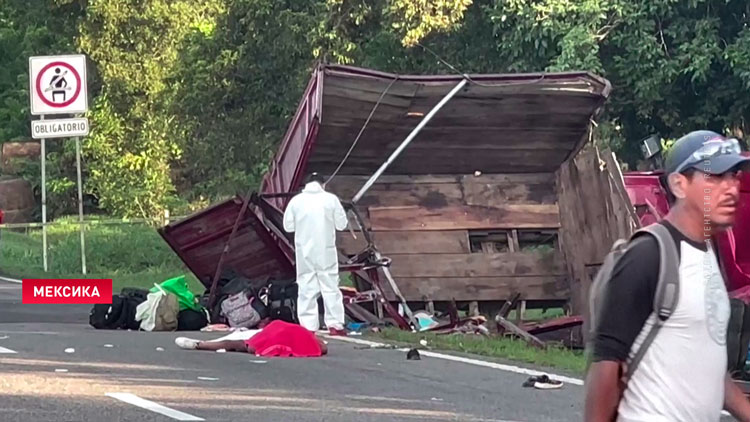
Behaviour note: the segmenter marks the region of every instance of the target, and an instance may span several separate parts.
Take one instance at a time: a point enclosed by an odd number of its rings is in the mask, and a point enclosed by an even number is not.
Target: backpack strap
[[[655,321],[635,355],[628,362],[626,379],[630,379],[637,368],[645,353],[666,321],[670,318],[677,306],[679,295],[679,255],[671,233],[664,225],[656,223],[645,227],[635,232],[631,239],[647,233],[653,236],[657,241],[660,253],[660,264],[658,280],[654,298],[653,306],[655,317]]]

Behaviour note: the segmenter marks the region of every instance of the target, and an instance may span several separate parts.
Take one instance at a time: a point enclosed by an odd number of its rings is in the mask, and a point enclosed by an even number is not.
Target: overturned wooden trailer
[[[392,260],[389,268],[406,301],[439,306],[451,301],[477,304],[489,313],[516,293],[530,306],[570,305],[573,313],[584,311],[587,283],[613,241],[633,229],[616,188],[617,174],[590,144],[591,126],[611,91],[608,81],[586,72],[500,75],[473,75],[457,89],[465,77],[460,75],[417,76],[392,74],[345,66],[321,65],[315,70],[260,190],[261,197],[230,199],[163,228],[158,231],[197,277],[209,287],[225,266],[248,278],[294,276],[291,236],[280,231],[278,219],[290,195],[301,189],[305,177],[313,171],[330,176],[326,188],[348,202],[359,192],[365,192],[355,205],[380,252]],[[361,235],[355,239],[350,231],[339,233],[338,244],[343,262],[366,246]],[[412,141],[366,192],[361,188],[408,136]],[[354,277],[360,292],[369,288],[364,278]],[[398,299],[387,284],[383,291],[388,301]],[[439,103],[445,104],[438,112],[431,112]],[[445,100],[455,88],[455,96]]]
[[[368,191],[356,204],[380,251],[393,260],[390,270],[408,302],[475,302],[491,311],[516,292],[531,305],[582,304],[587,279],[615,238],[625,234],[615,222],[620,217],[608,172],[602,170],[595,149],[579,155],[590,139],[591,124],[609,95],[610,85],[605,79],[583,72],[549,74],[471,75],[468,83],[436,113]],[[265,194],[299,191],[307,174],[314,172],[330,176],[326,189],[349,201],[429,112],[465,77],[458,75],[423,76],[390,74],[361,68],[327,65],[316,69],[261,189]],[[349,231],[338,236],[338,246],[344,256],[353,256],[365,246],[362,237],[355,239]],[[275,198],[274,205],[283,210],[287,199]],[[579,227],[589,219],[602,227]],[[357,288],[367,288],[360,279]]]

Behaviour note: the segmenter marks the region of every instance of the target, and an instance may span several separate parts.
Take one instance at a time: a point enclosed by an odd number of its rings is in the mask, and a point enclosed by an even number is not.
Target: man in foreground
[[[319,327],[318,296],[322,294],[325,311],[325,323],[331,335],[347,335],[344,329],[345,317],[343,299],[339,286],[339,277],[338,254],[336,247],[336,231],[344,230],[348,223],[347,217],[342,205],[336,196],[325,191],[323,187],[323,178],[314,172],[302,192],[291,199],[284,214],[283,224],[286,231],[294,234],[296,268],[298,289],[298,318],[301,325],[311,331],[317,331]]]
[[[730,313],[729,300],[711,239],[712,235],[733,225],[739,197],[739,172],[747,167],[748,158],[741,157],[739,143],[708,131],[696,131],[677,140],[667,157],[665,169],[666,185],[673,206],[663,222],[672,235],[680,258],[679,278],[680,286],[677,307],[656,336],[629,380],[623,380],[627,359],[635,354],[657,317],[652,310],[660,265],[658,244],[652,236],[637,238],[614,267],[607,296],[603,299],[601,324],[593,340],[593,361],[586,380],[585,421],[590,422],[718,422],[723,407],[741,421],[750,421],[750,404],[727,374],[726,334]]]

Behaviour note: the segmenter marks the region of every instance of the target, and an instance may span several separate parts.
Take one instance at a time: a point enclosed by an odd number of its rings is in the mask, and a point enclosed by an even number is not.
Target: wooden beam
[[[556,180],[556,173],[544,172],[539,173],[520,173],[492,174],[484,173],[478,176],[472,174],[458,175],[443,175],[423,174],[415,175],[397,174],[382,175],[376,182],[374,186],[381,184],[427,184],[450,183],[450,184],[471,182],[483,184],[515,185],[520,183],[541,184],[549,183],[554,184]],[[350,183],[361,187],[369,178],[368,176],[356,175],[337,175],[329,186],[337,186],[341,183],[349,184]]]
[[[568,279],[564,276],[495,276],[491,277],[474,277],[470,278],[450,277],[397,277],[396,280],[403,295],[409,301],[448,301],[452,300],[461,301],[479,300],[484,301],[503,301],[515,293],[521,294],[523,298],[530,300],[564,300],[569,298]],[[393,299],[393,294],[387,291],[386,295],[389,300]]]
[[[392,260],[391,271],[394,277],[468,277],[515,276],[564,276],[566,272],[562,254],[555,252],[548,253],[532,252],[517,252],[515,253],[503,253],[487,254],[483,253],[467,254],[389,254]]]
[[[529,344],[536,347],[542,348],[546,347],[545,343],[535,336],[534,336],[523,330],[516,325],[499,315],[497,315],[495,319],[498,324],[503,328],[509,332],[520,337],[524,340]]]
[[[518,234],[518,230],[516,229],[512,229],[510,233],[511,237],[511,242],[512,246],[511,250],[513,251],[520,252],[521,249],[520,246]]]
[[[530,204],[540,203],[547,204],[553,204],[557,202],[557,196],[552,183],[538,183],[520,182],[512,184],[506,184],[479,182],[466,178],[462,184],[465,205],[471,205],[501,207],[507,203]]]
[[[417,184],[395,183],[376,183],[357,204],[363,207],[370,206],[404,206],[408,205],[433,206],[460,205],[464,203],[461,185],[457,183],[421,183]],[[327,190],[342,198],[351,199],[363,185],[357,181],[340,176],[333,179],[331,183],[326,186]]]
[[[480,314],[479,309],[479,305],[477,301],[471,301],[469,304],[469,316],[472,317],[479,316]]]
[[[394,231],[392,232],[371,232],[372,237],[379,250],[385,255],[418,253],[423,254],[470,254],[470,248],[467,231],[442,231],[420,232],[408,231],[404,232]],[[366,245],[364,237],[358,233],[358,238],[354,239],[349,232],[338,232],[337,237],[337,248],[345,254],[351,255],[360,252]]]
[[[370,208],[370,220],[374,231],[444,230],[477,229],[530,228],[560,228],[558,204],[507,204],[502,206],[493,207],[471,206],[453,206],[433,208],[433,209],[416,206],[388,207],[376,207]]]

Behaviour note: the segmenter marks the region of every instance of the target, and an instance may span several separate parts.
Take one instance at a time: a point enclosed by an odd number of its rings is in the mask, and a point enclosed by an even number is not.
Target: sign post
[[[42,218],[44,271],[48,272],[46,198],[46,138],[75,137],[76,147],[77,177],[79,209],[79,221],[81,241],[81,255],[82,273],[86,274],[85,244],[82,189],[80,136],[86,136],[89,131],[88,119],[84,118],[45,120],[46,115],[74,115],[88,111],[88,103],[86,73],[86,60],[84,55],[62,55],[29,57],[29,73],[31,114],[40,116],[40,120],[31,122],[33,138],[41,140]]]
[[[87,273],[86,264],[85,243],[83,206],[82,187],[81,164],[81,148],[80,137],[75,137],[76,147],[77,173],[78,197],[79,226],[80,228],[81,254],[82,275]]]
[[[46,139],[42,137],[41,142],[41,177],[42,191],[41,195],[42,209],[42,220],[43,242],[43,266],[45,273],[48,271],[47,241],[46,212]],[[45,116],[41,114],[40,119],[44,120]]]

